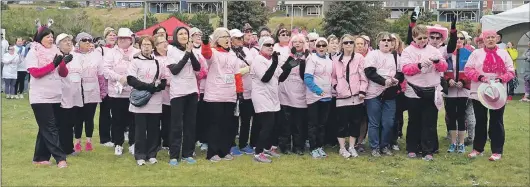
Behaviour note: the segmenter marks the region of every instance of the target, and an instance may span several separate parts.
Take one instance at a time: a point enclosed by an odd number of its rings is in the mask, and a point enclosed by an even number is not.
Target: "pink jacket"
[[[468,60],[465,67],[465,74],[471,81],[470,98],[474,99],[478,99],[477,94],[477,90],[481,83],[479,80],[479,78],[481,75],[491,80],[492,79],[498,78],[502,79],[502,83],[506,89],[506,83],[515,77],[515,72],[512,59],[509,54],[506,50],[498,49],[497,53],[503,60],[505,64],[506,73],[499,73],[501,72],[493,73],[485,73],[483,69],[483,64],[486,57],[486,52],[482,49],[477,49],[473,51]]]
[[[363,70],[369,67],[373,67],[377,69],[377,74],[381,76],[386,79],[390,78],[395,76],[396,72],[396,63],[393,54],[389,52],[388,53],[384,53],[379,50],[374,50],[369,52],[364,59],[364,66]],[[370,80],[367,87],[366,91],[366,95],[365,99],[371,99],[377,97],[382,94],[386,87]],[[400,60],[400,56],[397,57],[398,63]]]
[[[268,112],[276,112],[280,110],[280,104],[278,90],[278,79],[282,71],[279,65],[278,65],[272,78],[269,82],[262,82],[261,80],[265,73],[272,64],[272,60],[269,60],[259,54],[254,60],[251,67],[252,85],[253,90],[251,96],[255,112],[257,113]]]
[[[61,87],[62,84],[61,81],[63,78],[59,76],[58,69],[60,68],[55,68],[53,71],[40,78],[31,77],[31,81],[29,83],[29,100],[30,104],[45,103],[60,103],[62,94]],[[55,46],[48,48],[43,47],[41,44],[36,43],[32,43],[32,46],[27,55],[25,59],[26,64],[28,69],[35,68],[41,68],[46,66],[53,62],[55,55],[60,53],[59,49]]]
[[[121,94],[118,94],[117,89],[116,91],[116,86],[120,79],[127,76],[127,71],[133,59],[133,55],[140,52],[140,51],[132,46],[129,47],[127,52],[125,52],[121,49],[116,46],[112,49],[108,51],[104,55],[103,60],[104,58],[104,66],[103,64],[105,78],[108,79],[108,93],[109,97],[118,98],[129,98],[130,93],[132,88],[127,85],[122,85],[124,86]]]
[[[65,65],[68,67],[69,73],[67,77],[61,79],[62,84],[62,88],[61,107],[68,109],[74,107],[83,107],[83,101],[81,84],[82,84],[83,69],[82,62],[85,59],[81,59],[80,55],[74,52],[73,55],[72,61]]]
[[[332,84],[336,91],[337,95],[337,100],[350,98],[357,95],[361,94],[365,95],[368,87],[368,80],[365,75],[364,70],[364,57],[358,53],[354,53],[354,59],[350,61],[351,56],[343,56],[343,59],[339,61],[340,57],[335,57],[333,61]],[[347,68],[349,62],[349,80],[346,79]],[[351,103],[352,106],[355,103]]]
[[[148,60],[144,57],[140,55],[141,56],[137,57],[141,59],[133,59],[128,68],[127,72],[127,76],[131,76],[135,77],[140,81],[146,83],[151,83],[155,77],[157,69],[156,65],[155,60]],[[162,113],[162,92],[155,92],[152,96],[147,104],[141,107],[136,107],[131,104],[129,107],[129,111],[135,113],[158,113],[156,114]],[[163,67],[161,63],[159,63],[159,75],[157,80],[162,80],[166,68]]]
[[[185,65],[183,69],[176,75],[171,74],[170,84],[170,97],[171,99],[188,95],[194,93],[198,93],[199,91],[197,78],[195,72],[192,67],[191,61],[189,58],[188,61]],[[168,47],[167,58],[166,64],[176,64],[185,56],[185,51],[180,50],[175,47]],[[164,69],[168,70],[167,68]]]
[[[306,65],[305,74],[310,74],[314,76],[314,80],[315,84],[319,86],[323,90],[324,94],[322,97],[313,92],[309,89],[306,89],[306,103],[311,104],[316,102],[324,98],[331,98],[332,87],[331,86],[332,80],[331,76],[333,69],[333,63],[327,55],[324,59],[316,55],[318,54],[311,54],[306,61]]]
[[[208,74],[206,79],[206,83],[204,99],[207,102],[228,102],[235,103],[237,98],[236,89],[235,74],[237,74],[239,70],[239,65],[236,54],[232,51],[226,52],[221,52],[216,49],[211,49],[212,51],[211,57],[207,61],[209,68]]]

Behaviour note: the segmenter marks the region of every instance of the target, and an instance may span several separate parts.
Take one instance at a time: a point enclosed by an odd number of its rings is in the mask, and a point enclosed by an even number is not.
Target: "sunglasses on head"
[[[343,45],[350,45],[354,44],[354,41],[345,41],[344,40]]]
[[[381,39],[382,42],[392,42],[394,40],[392,39]]]
[[[425,37],[421,37],[415,38],[418,40],[426,40],[427,39],[426,35]]]
[[[323,45],[316,45],[316,48],[324,48],[328,46],[325,44]]]
[[[273,45],[274,44],[267,43],[262,45],[265,47],[272,47]]]
[[[465,37],[458,37],[459,40],[465,40]]]
[[[83,42],[87,42],[92,43],[92,39],[86,38],[84,38],[79,41]]]
[[[430,36],[430,39],[435,40],[439,40],[443,38],[441,37],[440,37]]]

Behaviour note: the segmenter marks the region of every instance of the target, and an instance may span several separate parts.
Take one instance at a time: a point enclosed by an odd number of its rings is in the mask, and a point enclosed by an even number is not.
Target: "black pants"
[[[248,145],[249,137],[252,131],[255,131],[254,124],[256,124],[255,116],[254,118],[255,113],[252,101],[251,99],[247,99],[240,102],[240,117],[241,123],[239,132],[239,147],[242,148],[246,147]],[[251,129],[251,119],[252,121],[252,130]],[[253,133],[256,134],[258,133]]]
[[[284,105],[281,106],[283,115],[281,120],[280,141],[279,147],[283,150],[291,150],[295,151],[298,150],[303,151],[304,149],[305,138],[303,136],[303,132],[307,130],[307,123],[304,123],[306,117],[307,119],[307,108],[296,108]],[[292,147],[290,146],[292,141]]]
[[[163,147],[169,147],[170,143],[169,135],[170,130],[171,118],[171,106],[169,105],[162,105],[162,112],[160,120],[161,121],[160,134],[160,142],[159,144]]]
[[[234,125],[232,121],[234,115],[235,103],[227,102],[209,102],[208,105],[210,112],[208,113],[209,123],[210,125],[208,129],[208,149],[206,158],[209,159],[216,155],[222,158],[226,156],[230,152],[230,148],[233,142],[231,128],[230,125]]]
[[[36,162],[45,161],[49,161],[51,156],[53,156],[57,163],[66,160],[66,154],[62,149],[60,143],[58,126],[57,119],[59,115],[60,111],[60,103],[54,103],[52,104],[48,103],[41,104],[31,104],[37,123],[39,127],[38,133],[36,139],[34,156],[32,160]]]
[[[438,115],[438,110],[434,104],[434,101],[430,99],[409,98],[409,120],[407,130],[407,135],[406,139],[407,147],[407,152],[412,152],[419,153],[420,149],[424,157],[425,156],[434,153],[438,147],[437,143],[437,131],[436,131]]]
[[[458,130],[459,131],[465,131],[466,129],[465,119],[467,104],[468,98],[462,97],[458,98],[446,98],[445,101],[445,108],[447,116],[447,123],[446,121],[447,129],[450,131]],[[458,126],[457,128],[457,124],[458,122]]]
[[[491,149],[492,153],[502,154],[505,140],[505,132],[504,128],[503,119],[504,111],[505,107],[495,110],[490,110],[483,106],[480,102],[476,100],[472,100],[475,114],[476,121],[475,132],[475,137],[473,143],[473,149],[474,149],[480,152],[483,152],[487,140],[488,134],[491,140]],[[487,127],[488,121],[488,111],[490,116],[489,119],[489,132]]]
[[[325,124],[327,123],[327,119],[331,102],[318,101],[308,105],[308,135],[310,146],[310,150],[314,150],[323,146],[324,145],[325,131]]]
[[[171,99],[171,114],[170,135],[169,133],[170,142],[169,146],[170,150],[170,159],[178,159],[181,155],[181,147],[182,149],[182,158],[192,157],[194,152],[195,144],[195,132],[197,107],[198,97],[197,92],[192,94],[188,95]]]
[[[85,130],[86,136],[87,138],[91,138],[93,134],[94,126],[94,118],[97,105],[97,103],[86,103],[88,104],[84,104],[84,106],[80,108],[80,115],[77,117],[82,121],[78,123],[74,126],[75,138],[76,139],[80,139],[82,135],[83,125],[84,122],[85,126]]]
[[[271,135],[271,141],[272,145],[270,146],[279,146],[279,139],[281,134],[282,126],[282,122],[283,121],[279,120],[284,118],[284,113],[280,111],[278,112],[276,112],[274,121],[275,120],[272,134]]]
[[[111,132],[112,121],[111,114],[111,98],[107,96],[103,98],[101,104],[100,102],[99,125],[99,129],[100,143],[103,144],[109,142],[114,142],[112,141]]]
[[[337,135],[338,130],[338,126],[339,121],[337,113],[336,101],[336,97],[333,97],[329,107],[329,111],[326,125],[325,130],[325,145],[334,146],[338,144],[338,139],[337,141],[338,133]]]
[[[407,99],[404,95],[403,92],[396,97],[396,111],[394,123],[394,127],[392,135],[393,135],[391,142],[391,145],[398,145],[397,141],[399,137],[402,137],[403,133],[403,129],[404,121],[403,114],[407,109]]]
[[[134,119],[135,127],[135,142],[134,156],[136,160],[146,160],[152,158],[156,158],[158,150],[159,139],[160,129],[160,114],[148,113],[135,113],[134,115],[135,121]]]
[[[360,135],[360,127],[362,120],[364,107],[361,105],[351,105],[353,106],[348,106],[336,107],[337,116],[338,120],[337,125],[337,136],[336,138],[359,137]]]
[[[25,80],[27,73],[26,71],[18,71],[17,74],[17,79],[15,83],[15,94],[22,94],[24,92],[25,84]]]
[[[209,114],[208,103],[204,101],[204,93],[200,93],[200,98],[197,105],[196,126],[196,140],[202,143],[208,143],[208,130],[209,122],[208,118]]]
[[[74,127],[79,126],[79,123],[81,123],[80,117],[81,115],[81,107],[74,107],[70,108],[60,108],[59,129],[59,138],[62,149],[66,154],[70,154],[74,152],[74,146],[73,141],[74,135]]]
[[[274,135],[273,137],[273,135],[276,121],[275,118],[278,113],[279,112],[265,112],[261,113],[257,113],[255,114],[256,118],[256,123],[259,123],[261,128],[260,130],[258,139],[255,151],[255,154],[259,154],[263,152],[265,148],[266,149],[270,149],[273,144]]]
[[[128,98],[111,98],[112,122],[112,138],[114,142],[115,146],[122,146],[124,142],[124,134],[126,127],[129,127],[129,142],[128,140],[129,145],[133,145],[135,141],[134,136],[135,136],[133,114],[129,110],[129,105],[130,103]]]

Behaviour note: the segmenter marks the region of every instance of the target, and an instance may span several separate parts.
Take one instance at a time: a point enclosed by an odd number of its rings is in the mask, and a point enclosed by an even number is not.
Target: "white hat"
[[[56,44],[57,46],[60,42],[61,41],[66,38],[69,38],[71,40],[74,38],[72,37],[74,36],[70,35],[64,33],[62,33],[58,35],[56,39]]]
[[[317,33],[311,32],[313,33],[309,33],[307,36],[309,40],[317,40],[315,39],[319,38],[319,35]]]
[[[467,33],[469,32],[464,31],[460,31],[464,36],[466,39],[471,39],[472,37]]]
[[[270,37],[261,37],[258,42],[259,48],[261,50],[263,46],[263,44],[268,43],[266,42],[271,42],[269,43],[274,44],[274,39]]]
[[[125,37],[132,38],[132,36],[134,33],[128,28],[120,28],[118,31],[117,37],[119,38],[120,37]]]
[[[502,83],[497,83],[493,80],[490,80],[490,83],[481,83],[477,90],[478,99],[484,107],[494,110],[502,108],[506,104],[507,98],[507,93],[506,89],[503,85]]]
[[[238,29],[233,29],[229,31],[230,37],[242,37],[244,34]]]
[[[320,42],[325,42],[327,46],[328,44],[328,42],[326,38],[321,37],[317,39],[316,38],[315,45],[319,43]]]
[[[194,27],[190,29],[190,36],[192,36],[197,33],[202,33],[198,28]]]

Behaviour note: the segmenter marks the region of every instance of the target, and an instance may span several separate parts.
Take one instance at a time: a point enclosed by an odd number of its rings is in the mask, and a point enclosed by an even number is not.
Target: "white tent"
[[[507,27],[518,24],[523,23],[529,23],[530,21],[529,15],[530,13],[530,3],[529,5],[528,3],[523,5],[495,15],[486,15],[481,18],[482,28],[482,30],[494,30],[499,31]]]

